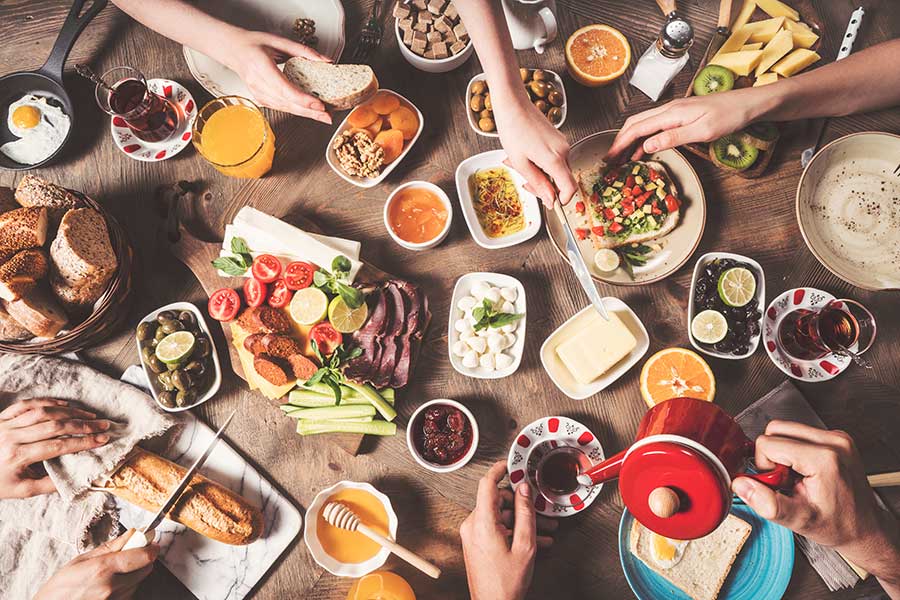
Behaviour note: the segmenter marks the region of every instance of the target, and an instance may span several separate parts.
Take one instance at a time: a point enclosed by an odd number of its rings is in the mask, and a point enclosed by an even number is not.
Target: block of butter
[[[609,370],[636,347],[637,340],[615,312],[609,312],[610,320],[606,321],[594,310],[584,312],[581,318],[574,321],[567,327],[569,335],[556,349],[557,356],[575,379],[582,384],[590,384]]]

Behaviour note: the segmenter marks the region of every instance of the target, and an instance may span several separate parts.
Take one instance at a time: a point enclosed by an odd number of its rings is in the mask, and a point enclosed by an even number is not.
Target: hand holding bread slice
[[[284,73],[287,78],[302,91],[318,98],[329,107],[336,110],[348,110],[370,99],[378,90],[378,81],[371,67],[365,65],[335,64],[298,57],[293,57],[285,63]]]

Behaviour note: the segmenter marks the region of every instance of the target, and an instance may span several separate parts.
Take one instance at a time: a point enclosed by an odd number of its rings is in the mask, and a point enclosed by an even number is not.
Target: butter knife
[[[204,452],[193,464],[147,526],[134,532],[123,547],[122,551],[143,547],[151,543],[155,537],[155,530],[178,501],[196,473],[209,457],[221,436],[232,420],[236,413],[236,408],[218,430]]]
[[[564,229],[566,236],[566,254],[577,279],[593,305],[600,315],[606,320],[610,320],[608,313],[590,275],[588,268],[579,249],[573,232],[564,213],[560,202],[555,202],[554,210]]]

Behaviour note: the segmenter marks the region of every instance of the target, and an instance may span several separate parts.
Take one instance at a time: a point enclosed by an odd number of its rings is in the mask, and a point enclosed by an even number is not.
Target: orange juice
[[[439,236],[447,222],[448,216],[447,210],[441,199],[432,191],[426,188],[413,186],[399,190],[393,198],[388,208],[388,217],[389,223],[394,233],[404,241],[415,244],[428,242]]]
[[[388,571],[376,571],[365,576],[355,582],[347,596],[347,600],[416,600],[414,592],[410,586],[403,578],[396,574]]]
[[[324,551],[336,560],[345,563],[362,563],[372,558],[379,553],[382,547],[361,533],[340,529],[327,523],[320,510],[316,524],[316,535]],[[388,514],[381,502],[367,490],[348,488],[339,491],[329,497],[323,505],[332,502],[338,501],[348,507],[358,516],[362,523],[385,536],[390,537]]]
[[[266,174],[271,168],[275,152],[274,135],[265,117],[256,105],[248,100],[237,97],[225,97],[215,99],[203,107],[199,113],[194,125],[194,143],[202,155],[218,170],[226,175],[239,178],[259,178]]]

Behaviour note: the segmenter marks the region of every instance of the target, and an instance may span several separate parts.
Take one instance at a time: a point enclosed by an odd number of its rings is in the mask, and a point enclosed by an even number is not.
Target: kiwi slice
[[[777,141],[780,134],[777,126],[771,122],[757,122],[750,125],[741,132],[742,139],[748,144],[760,150],[767,151],[772,149]]]
[[[758,149],[746,143],[739,134],[732,134],[720,138],[711,143],[709,147],[710,158],[718,166],[730,170],[743,171],[751,167],[757,160],[759,153]]]
[[[693,91],[695,95],[700,96],[732,90],[734,86],[734,74],[731,70],[719,65],[707,65],[695,76],[693,87]]]

